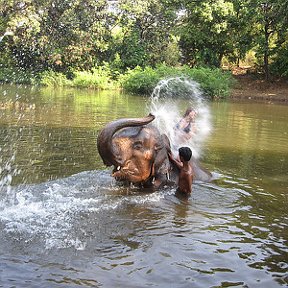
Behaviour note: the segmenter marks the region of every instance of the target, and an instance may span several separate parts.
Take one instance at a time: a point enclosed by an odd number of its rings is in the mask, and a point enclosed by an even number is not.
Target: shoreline
[[[229,99],[235,101],[251,101],[282,104],[288,104],[288,80],[276,80],[271,82],[267,82],[264,80],[258,79],[253,75],[246,74],[242,75],[234,75],[235,84],[231,91]]]

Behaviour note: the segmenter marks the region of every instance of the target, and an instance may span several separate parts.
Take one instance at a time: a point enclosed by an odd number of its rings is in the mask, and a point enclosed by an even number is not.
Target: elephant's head
[[[155,117],[150,114],[143,118],[131,118],[121,119],[108,123],[99,134],[97,141],[97,145],[99,153],[105,165],[110,166],[114,166],[113,176],[117,179],[126,180],[133,183],[145,183],[157,175],[157,173],[164,173],[168,169],[169,163],[167,155],[167,143],[164,138],[154,126],[148,124],[153,121]]]

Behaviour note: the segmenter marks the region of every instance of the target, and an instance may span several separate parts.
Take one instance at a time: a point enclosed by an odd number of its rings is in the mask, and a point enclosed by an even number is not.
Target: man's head
[[[179,151],[179,155],[184,161],[188,161],[190,160],[192,156],[192,152],[190,148],[188,147],[180,147],[178,151]]]

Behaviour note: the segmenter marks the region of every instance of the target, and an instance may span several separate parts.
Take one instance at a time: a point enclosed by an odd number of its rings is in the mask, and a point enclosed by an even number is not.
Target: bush
[[[93,67],[92,72],[84,71],[78,71],[74,73],[74,77],[72,81],[72,85],[76,87],[80,87],[83,88],[83,87],[99,89],[104,90],[113,88],[115,85],[111,78],[109,69],[105,67],[97,67],[99,68],[94,68]]]
[[[67,86],[81,88],[88,88],[101,89],[101,90],[114,88],[114,82],[111,80],[109,70],[105,67],[94,68],[90,73],[90,71],[74,71],[73,74],[72,80],[68,80],[64,74],[52,71],[47,71],[42,73],[41,76],[40,84],[46,86],[51,86],[56,87]]]
[[[213,69],[200,67],[200,68],[189,69],[185,69],[187,75],[194,80],[199,83],[201,88],[204,92],[210,99],[214,99],[227,98],[230,93],[230,89],[233,83],[232,76],[230,72],[223,72],[222,70],[215,68]]]
[[[71,83],[70,82],[63,73],[56,72],[49,70],[50,71],[46,71],[40,74],[40,84],[46,86],[58,87],[67,86]]]
[[[4,83],[23,84],[31,84],[35,82],[35,79],[36,77],[34,73],[30,71],[25,70],[18,68],[12,68],[0,67],[0,83]]]
[[[148,67],[144,68],[137,67],[128,71],[124,74],[119,76],[118,81],[111,79],[116,77],[116,73],[111,72],[111,69],[107,63],[106,65],[92,69],[92,71],[74,71],[71,80],[67,79],[65,74],[49,70],[36,75],[28,71],[8,69],[9,68],[0,68],[0,82],[7,82],[19,84],[39,84],[46,86],[59,87],[66,86],[83,88],[106,89],[114,89],[121,85],[125,91],[138,94],[150,95],[159,81],[171,77],[186,77],[198,82],[205,95],[211,99],[220,98],[226,98],[229,94],[232,83],[232,78],[230,73],[217,69],[203,68],[190,68],[186,66],[182,67],[172,67],[164,65],[160,65],[155,68]]]
[[[148,95],[152,93],[153,90],[159,81],[164,78],[173,77],[187,77],[192,79],[200,84],[200,86],[204,93],[206,95],[211,99],[221,98],[225,98],[229,96],[230,90],[232,83],[232,77],[230,73],[224,72],[220,69],[200,68],[190,68],[186,66],[177,68],[173,67],[169,67],[165,65],[161,65],[153,69],[151,67],[147,67],[144,69],[138,67],[125,73],[120,79],[121,84],[125,91],[133,93]]]
[[[159,75],[157,75],[156,71],[149,67],[147,67],[144,69],[138,66],[132,70],[128,70],[124,75],[120,76],[119,80],[121,84],[125,91],[138,94],[142,94],[146,95],[151,93],[156,85],[160,79]]]

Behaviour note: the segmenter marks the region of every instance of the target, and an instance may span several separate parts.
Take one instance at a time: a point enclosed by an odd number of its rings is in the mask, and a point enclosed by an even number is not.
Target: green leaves
[[[49,68],[59,71],[63,71],[75,66],[80,67],[91,68],[107,49],[107,40],[110,36],[110,32],[107,28],[113,19],[107,11],[107,1],[79,0],[74,1],[70,0],[55,0],[21,1],[11,0],[4,3],[0,3],[1,18],[5,20],[6,28],[14,32],[13,40],[6,48],[18,67],[26,68],[32,67],[36,70],[43,70]],[[81,66],[84,60],[86,65]],[[96,61],[89,56],[94,56]]]
[[[279,65],[280,75],[286,75],[282,63],[286,63],[288,36],[288,1],[278,0],[265,1],[255,0],[218,0],[214,1],[206,0],[121,0],[115,1],[97,0],[1,0],[0,5],[0,62],[4,67],[26,70],[32,70],[36,73],[51,70],[56,72],[67,73],[72,70],[84,71],[91,71],[94,67],[108,63],[114,77],[140,65],[143,69],[147,66],[154,68],[163,63],[173,66],[186,64],[190,67],[221,67],[223,57],[231,62],[238,63],[253,49],[257,56],[259,62],[268,75],[271,64],[273,73],[277,72],[277,65]],[[4,36],[7,32],[11,36]]]

